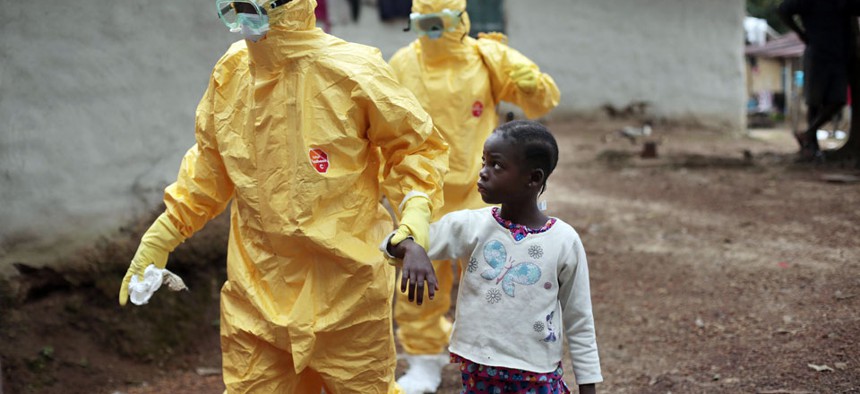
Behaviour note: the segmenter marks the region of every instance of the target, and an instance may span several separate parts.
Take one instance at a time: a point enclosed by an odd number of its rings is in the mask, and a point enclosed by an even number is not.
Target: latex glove
[[[410,237],[426,251],[429,249],[429,225],[431,218],[431,210],[429,198],[421,197],[413,197],[406,201],[403,208],[399,226],[390,240],[390,245],[396,245]]]
[[[161,269],[165,268],[169,253],[186,239],[171,222],[166,213],[162,213],[156,220],[148,230],[144,233],[139,246],[123,279],[119,294],[119,303],[122,307],[127,303],[129,294],[129,285],[133,276],[137,276],[141,282],[144,278],[144,274],[146,267],[152,264]]]
[[[514,64],[509,75],[510,77],[516,84],[521,91],[527,94],[531,94],[537,90],[540,72],[534,68],[534,66],[527,64]]]

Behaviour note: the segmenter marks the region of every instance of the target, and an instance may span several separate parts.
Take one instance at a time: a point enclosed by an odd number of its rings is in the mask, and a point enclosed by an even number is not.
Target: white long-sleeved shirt
[[[497,221],[490,208],[452,212],[431,225],[429,255],[432,260],[459,260],[462,268],[457,301],[456,318],[449,350],[471,361],[486,365],[520,369],[536,372],[553,372],[562,358],[563,336],[567,338],[577,384],[597,383],[603,380],[600,367],[592,311],[588,270],[585,252],[579,236],[571,226],[559,219],[545,232],[532,233],[517,241],[510,230]]]

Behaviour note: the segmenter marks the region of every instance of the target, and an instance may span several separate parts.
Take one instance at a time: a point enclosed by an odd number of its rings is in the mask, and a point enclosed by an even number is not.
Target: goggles
[[[410,17],[409,25],[404,31],[414,30],[419,36],[426,35],[432,39],[437,39],[445,32],[453,31],[457,28],[461,21],[461,16],[464,11],[457,11],[445,9],[440,12],[428,14],[412,13]]]
[[[267,9],[273,9],[279,6],[290,2],[292,0],[283,0],[265,1],[259,6],[256,1],[250,0],[216,0],[216,6],[219,19],[229,28],[231,32],[241,32],[242,26],[254,30],[266,29],[268,25]]]

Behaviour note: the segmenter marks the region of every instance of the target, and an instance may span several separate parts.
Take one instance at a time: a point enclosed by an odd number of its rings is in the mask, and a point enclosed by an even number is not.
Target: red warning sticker
[[[471,112],[474,117],[479,117],[481,116],[483,112],[484,106],[480,101],[475,101],[472,106]]]
[[[320,173],[326,173],[329,167],[329,160],[327,154],[321,149],[317,148],[309,149],[309,154],[310,160],[314,168]]]

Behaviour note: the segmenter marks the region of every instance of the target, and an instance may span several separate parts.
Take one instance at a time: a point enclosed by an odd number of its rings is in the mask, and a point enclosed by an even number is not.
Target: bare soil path
[[[549,213],[568,221],[580,232],[589,257],[595,317],[605,382],[597,387],[603,393],[860,393],[860,184],[843,177],[827,183],[823,176],[858,174],[835,163],[822,166],[793,164],[794,143],[786,131],[758,131],[741,137],[684,127],[656,125],[654,136],[659,142],[657,159],[640,159],[641,141],[633,144],[624,139],[603,140],[626,123],[578,121],[548,124],[557,135],[562,155],[558,170],[552,175],[546,196]],[[46,296],[19,306],[1,323],[0,338],[5,386],[10,393],[222,393],[217,337],[217,305],[202,311],[196,325],[194,347],[173,346],[169,356],[127,357],[134,351],[110,352],[110,348],[127,346],[137,331],[126,324],[146,317],[108,307],[110,300],[96,302],[104,315],[89,313],[69,317],[68,308],[89,308],[89,297],[114,296],[113,277],[93,286],[101,291],[72,291]],[[453,365],[447,367],[440,393],[459,393],[459,374]],[[106,333],[103,341],[93,340],[92,324],[78,321],[81,317],[124,328]],[[400,362],[398,374],[403,373],[406,363]],[[148,308],[165,308],[154,301]],[[573,384],[572,372],[565,376]]]

